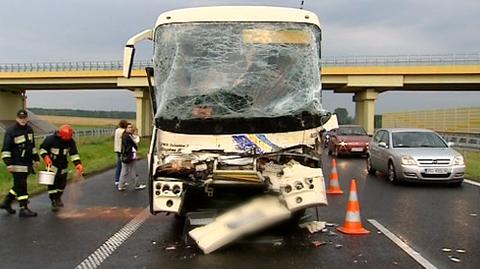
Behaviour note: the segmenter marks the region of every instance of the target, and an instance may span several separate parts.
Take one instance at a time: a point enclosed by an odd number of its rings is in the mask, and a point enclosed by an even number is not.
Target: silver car
[[[374,174],[378,171],[385,173],[391,182],[396,182],[401,180],[408,181],[441,181],[459,185],[463,182],[465,169],[464,159],[462,155],[450,147],[451,145],[446,142],[440,135],[433,131],[425,129],[385,128],[376,131],[370,144],[367,160],[367,169],[370,174]]]

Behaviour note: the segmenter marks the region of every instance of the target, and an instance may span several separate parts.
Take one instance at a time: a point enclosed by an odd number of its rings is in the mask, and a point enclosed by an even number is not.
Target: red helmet
[[[67,141],[72,139],[73,138],[74,130],[70,125],[63,125],[59,128],[58,133],[58,134],[62,139],[63,140]]]

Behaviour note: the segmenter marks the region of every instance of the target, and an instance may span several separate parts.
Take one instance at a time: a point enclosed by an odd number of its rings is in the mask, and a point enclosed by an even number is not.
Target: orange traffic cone
[[[330,183],[328,190],[325,192],[328,194],[343,194],[343,192],[340,188],[339,184],[338,175],[336,167],[336,161],[334,158],[332,161],[332,168],[331,173],[329,179]]]
[[[348,201],[347,205],[347,209],[344,226],[342,227],[338,227],[337,230],[343,233],[348,234],[354,234],[358,235],[365,234],[369,234],[370,232],[362,227],[360,216],[360,207],[357,194],[356,185],[356,180],[352,179],[350,188],[350,192]]]

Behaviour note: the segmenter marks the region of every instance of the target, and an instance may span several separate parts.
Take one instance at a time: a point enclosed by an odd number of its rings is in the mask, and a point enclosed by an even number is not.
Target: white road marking
[[[480,183],[478,182],[466,179],[464,179],[464,182],[474,185],[479,186],[480,188]]]
[[[403,250],[421,265],[425,268],[430,269],[437,269],[437,267],[435,266],[422,256],[419,253],[409,246],[394,234],[381,224],[375,220],[373,219],[368,219],[369,222],[373,225]]]
[[[133,219],[115,234],[112,236],[83,261],[74,268],[78,269],[94,269],[99,267],[104,260],[105,260],[126,240],[145,222],[150,215],[147,208],[140,213]]]

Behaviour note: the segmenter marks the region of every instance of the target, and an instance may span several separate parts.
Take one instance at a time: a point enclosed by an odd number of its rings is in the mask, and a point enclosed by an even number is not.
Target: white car
[[[376,131],[370,144],[367,159],[367,169],[370,174],[374,174],[378,171],[385,173],[391,182],[404,181],[436,181],[450,183],[455,185],[459,185],[464,181],[465,166],[464,159],[462,155],[450,147],[451,145],[444,140],[440,135],[433,131],[425,129],[389,128],[384,128]]]

